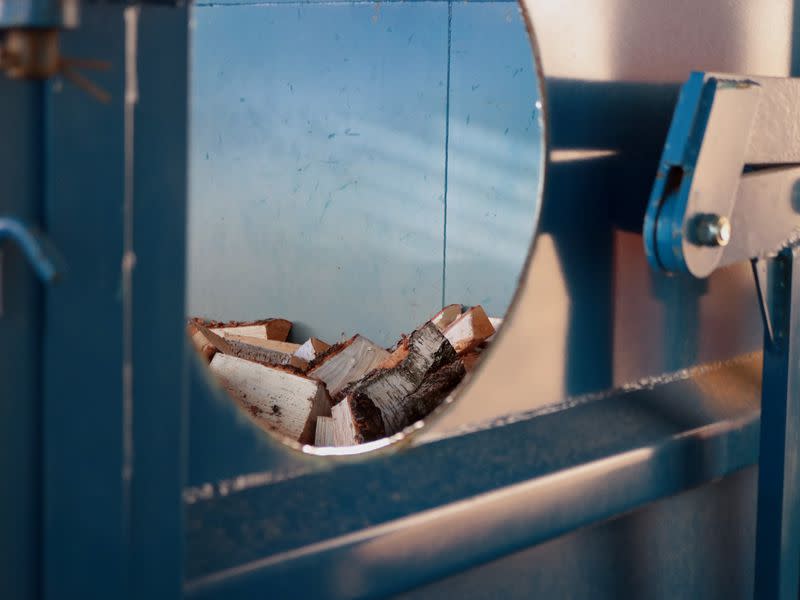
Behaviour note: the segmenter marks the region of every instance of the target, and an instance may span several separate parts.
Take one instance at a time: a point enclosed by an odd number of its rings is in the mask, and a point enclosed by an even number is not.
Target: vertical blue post
[[[800,248],[794,247],[785,250],[777,257],[755,266],[765,324],[763,367],[761,428],[759,467],[755,594],[757,599],[797,599],[800,581],[800,504],[798,473],[800,446],[800,354],[797,349],[800,338]]]
[[[41,391],[40,378],[42,306],[41,287],[31,266],[21,250],[13,244],[3,244],[0,269],[0,476],[3,482],[0,492],[0,596],[9,600],[38,597],[40,592],[41,422]],[[41,221],[42,191],[41,187],[42,137],[41,116],[42,86],[39,82],[11,81],[0,75],[0,203],[0,216],[19,218],[38,225]]]

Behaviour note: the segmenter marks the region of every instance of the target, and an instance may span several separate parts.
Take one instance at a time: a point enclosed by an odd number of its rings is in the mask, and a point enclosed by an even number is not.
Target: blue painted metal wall
[[[270,3],[200,3],[194,10],[188,312],[220,318],[251,318],[280,314],[296,321],[296,340],[312,333],[332,341],[358,330],[382,344],[390,344],[447,302],[482,303],[494,315],[506,312],[531,241],[538,176],[536,169],[540,140],[535,111],[538,94],[530,48],[516,3]]]

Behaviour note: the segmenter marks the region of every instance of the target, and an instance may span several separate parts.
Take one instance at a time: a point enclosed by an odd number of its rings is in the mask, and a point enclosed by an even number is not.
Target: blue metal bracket
[[[794,238],[800,222],[800,204],[794,200],[800,178],[800,147],[791,126],[800,116],[800,79],[759,77],[714,73],[694,72],[683,86],[673,117],[646,213],[643,233],[646,253],[652,266],[660,270],[690,273],[697,277],[706,277],[718,267],[758,257],[774,256]]]
[[[755,598],[796,599],[800,590],[800,369],[797,346],[800,341],[800,248],[797,233],[800,229],[800,146],[793,132],[800,110],[800,80],[705,73],[693,73],[683,88],[675,110],[645,218],[643,234],[647,257],[654,268],[705,277],[723,265],[751,259],[764,325],[764,346],[762,384],[762,411],[759,464]]]

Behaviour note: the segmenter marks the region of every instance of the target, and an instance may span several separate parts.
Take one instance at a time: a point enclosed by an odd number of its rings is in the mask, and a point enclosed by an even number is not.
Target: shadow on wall
[[[680,369],[701,362],[722,359],[758,348],[760,331],[755,298],[748,276],[739,276],[739,266],[723,270],[704,281],[685,274],[669,275],[654,271],[646,262],[640,234],[647,202],[680,85],[676,83],[594,82],[550,78],[547,82],[552,147],[614,151],[609,157],[549,164],[541,226],[555,241],[570,300],[567,350],[565,358],[565,388],[569,396],[607,388],[642,377]],[[733,328],[729,323],[752,309],[753,320]],[[703,311],[703,299],[716,284],[718,297]],[[720,308],[721,296],[728,298]]]

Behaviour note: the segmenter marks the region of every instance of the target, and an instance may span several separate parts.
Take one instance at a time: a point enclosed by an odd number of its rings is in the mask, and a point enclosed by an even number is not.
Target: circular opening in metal
[[[545,150],[542,82],[531,25],[516,3],[433,2],[388,4],[224,5],[194,6],[191,129],[191,172],[187,302],[190,336],[217,382],[253,421],[287,446],[317,455],[359,454],[403,440],[446,409],[497,340],[538,229]]]

